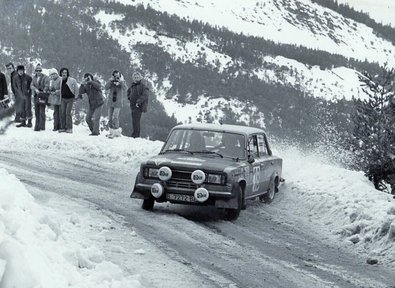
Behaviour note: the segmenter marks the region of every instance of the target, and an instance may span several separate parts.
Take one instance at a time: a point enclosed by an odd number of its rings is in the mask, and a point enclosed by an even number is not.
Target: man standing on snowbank
[[[17,128],[24,127],[32,127],[32,107],[31,98],[32,92],[30,87],[31,85],[32,79],[31,75],[25,74],[25,67],[22,65],[17,65],[17,74],[12,79],[15,91],[16,97],[19,97],[19,107],[17,107],[17,112],[19,112],[21,123],[16,126]],[[26,122],[27,119],[27,124]]]
[[[119,71],[115,70],[112,75],[108,82],[105,86],[105,90],[108,91],[108,99],[107,103],[109,108],[108,113],[110,134],[106,136],[110,138],[121,136],[121,132],[119,128],[119,117],[120,111],[123,106],[124,99],[127,88],[127,86],[123,77]]]
[[[46,117],[45,113],[47,101],[46,102],[45,96],[49,96],[48,92],[49,92],[50,81],[49,77],[43,74],[41,65],[37,65],[35,69],[35,74],[32,80],[31,87],[34,97],[35,118],[36,118],[34,130],[35,131],[45,130]]]
[[[101,89],[101,84],[98,80],[94,79],[92,74],[88,73],[84,73],[84,78],[79,90],[79,96],[81,99],[83,95],[87,95],[89,102],[89,108],[86,117],[86,121],[88,125],[91,132],[90,136],[96,136],[100,134],[99,127],[100,129],[100,119],[103,105],[104,101]]]
[[[142,81],[143,78],[140,72],[134,72],[132,76],[133,82],[127,92],[128,98],[130,100],[130,104],[132,116],[133,126],[133,131],[131,137],[136,138],[140,137],[140,120],[143,112],[147,112],[148,98],[149,89]]]

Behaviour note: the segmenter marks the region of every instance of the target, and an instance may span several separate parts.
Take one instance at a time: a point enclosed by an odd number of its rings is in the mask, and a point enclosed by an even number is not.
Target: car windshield
[[[173,130],[163,148],[161,153],[165,153],[185,151],[193,153],[205,154],[210,155],[240,159],[244,159],[246,150],[245,147],[245,139],[244,135],[233,133],[201,130],[181,129]]]

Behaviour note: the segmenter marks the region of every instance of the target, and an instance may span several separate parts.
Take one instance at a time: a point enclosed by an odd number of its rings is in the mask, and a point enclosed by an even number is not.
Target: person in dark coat
[[[12,79],[14,78],[17,73],[15,70],[14,64],[11,62],[7,64],[6,63],[7,74],[6,72],[6,77],[8,81],[8,85],[10,86],[11,90],[14,101],[14,104],[16,108],[19,107],[20,103],[19,104],[20,100],[17,96],[15,92],[15,89],[14,84]],[[20,122],[20,114],[18,110],[17,109],[15,117],[14,122]],[[11,93],[9,93],[10,97],[11,95],[10,96]]]
[[[16,97],[20,99],[19,106],[17,110],[20,114],[21,123],[15,126],[18,127],[32,127],[32,116],[31,87],[32,77],[25,73],[25,67],[22,65],[17,65],[17,74],[13,78],[13,84],[15,89],[15,93]]]
[[[98,80],[94,79],[92,74],[88,73],[84,73],[84,78],[79,90],[79,96],[81,99],[85,95],[88,97],[89,107],[86,117],[86,121],[91,132],[90,136],[96,136],[100,134],[99,127],[100,129],[100,120],[102,109],[104,102],[104,100],[101,89],[101,84]]]
[[[46,118],[45,112],[47,101],[44,96],[49,96],[49,91],[50,81],[49,77],[43,74],[41,65],[37,65],[35,69],[35,75],[32,80],[31,87],[34,97],[35,118],[36,118],[34,130],[35,131],[45,130],[45,126]]]
[[[0,72],[0,101],[5,99],[8,94],[8,90],[6,78],[4,73]]]
[[[9,100],[7,96],[7,99],[6,97],[8,94],[8,90],[6,78],[5,73],[4,75],[1,71],[0,74],[0,111],[4,109],[7,109],[8,107]]]
[[[140,137],[140,123],[141,117],[143,112],[147,112],[149,88],[142,81],[143,78],[140,72],[134,72],[132,76],[133,82],[129,88],[127,92],[128,98],[130,100],[130,104],[132,117],[133,131],[131,137],[136,138]]]

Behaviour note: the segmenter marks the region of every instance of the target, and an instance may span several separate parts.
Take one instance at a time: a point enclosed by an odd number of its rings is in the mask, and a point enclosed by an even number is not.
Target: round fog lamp
[[[170,168],[165,166],[163,167],[161,167],[158,171],[158,176],[160,180],[165,181],[169,180],[171,178],[172,174],[172,172]]]
[[[209,196],[209,193],[207,189],[201,187],[197,189],[196,189],[194,193],[194,196],[197,201],[201,203],[202,203],[208,200]]]
[[[206,177],[204,172],[200,170],[195,170],[191,175],[191,179],[193,183],[197,184],[201,184],[204,183]]]
[[[156,183],[152,185],[151,190],[151,194],[156,198],[158,198],[162,196],[163,194],[163,190],[164,190],[162,185],[158,183]]]

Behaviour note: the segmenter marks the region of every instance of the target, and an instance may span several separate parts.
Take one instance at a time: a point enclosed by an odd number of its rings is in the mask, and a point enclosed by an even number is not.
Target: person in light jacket
[[[61,129],[60,118],[61,96],[61,85],[62,79],[58,74],[57,69],[53,68],[49,70],[49,75],[51,80],[50,83],[50,92],[49,103],[52,107],[54,111],[53,114],[53,120],[54,124],[53,131],[57,131]]]
[[[119,126],[119,117],[120,111],[123,106],[123,102],[126,95],[127,86],[123,77],[118,70],[113,71],[112,76],[109,80],[105,86],[105,90],[108,91],[108,98],[107,103],[109,108],[108,113],[109,121],[108,125],[111,133],[105,136],[112,138],[121,136],[121,132]]]
[[[70,74],[68,68],[60,68],[60,75],[62,79],[60,89],[61,100],[60,113],[60,122],[61,126],[59,132],[73,133],[72,110],[74,101],[78,96],[79,86],[75,78],[70,77]]]
[[[82,98],[85,94],[88,98],[89,106],[88,112],[86,116],[86,121],[91,132],[90,136],[98,136],[100,133],[99,129],[100,127],[100,120],[102,109],[104,102],[104,100],[101,89],[101,84],[98,80],[94,79],[93,75],[89,73],[85,73],[84,78],[79,90],[79,97]]]

